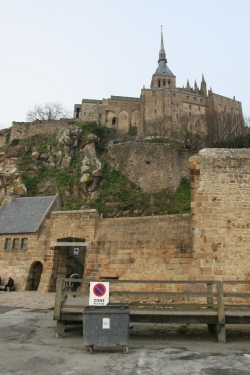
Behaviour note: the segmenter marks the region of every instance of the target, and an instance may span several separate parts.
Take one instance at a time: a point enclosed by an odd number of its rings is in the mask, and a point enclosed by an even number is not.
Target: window
[[[194,101],[198,100],[196,99],[198,98],[194,97]]]
[[[176,106],[177,110],[178,108],[178,103]]]
[[[91,111],[89,114],[89,117],[93,116],[92,115]]]
[[[96,109],[95,105],[93,108],[93,111],[97,110]]]
[[[198,107],[199,109],[200,112],[200,106]]]
[[[157,104],[157,100],[155,100],[154,104],[156,105]]]
[[[156,96],[156,91],[152,91],[152,96]]]
[[[163,81],[163,85],[165,86],[166,85],[166,81],[164,79]]]
[[[176,93],[173,93],[173,97],[176,97]]]
[[[186,100],[189,100],[189,96],[185,97],[188,99]]]
[[[159,79],[158,81],[158,87],[160,87],[161,86],[160,81]]]
[[[178,114],[176,114],[176,118],[178,118]]]
[[[172,83],[170,82],[172,81],[168,80],[168,84]]]
[[[191,117],[191,112],[189,112],[189,117]]]
[[[27,249],[28,239],[29,238],[23,238],[21,241],[21,248],[22,250],[26,250]]]
[[[19,248],[19,238],[15,238],[13,241],[13,248],[14,250],[18,250]]]
[[[84,112],[84,117],[86,117],[86,112]]]
[[[5,240],[5,249],[7,250],[11,249],[11,240],[12,239],[8,238],[6,239]]]
[[[116,125],[116,117],[113,117],[112,120],[112,125]]]
[[[154,113],[157,114],[157,110],[154,110]]]
[[[203,101],[203,99],[200,99],[200,103],[204,102]]]
[[[189,109],[191,109],[191,103],[189,106]]]
[[[80,118],[79,117],[81,110],[80,108],[77,108],[76,113],[76,118]]]

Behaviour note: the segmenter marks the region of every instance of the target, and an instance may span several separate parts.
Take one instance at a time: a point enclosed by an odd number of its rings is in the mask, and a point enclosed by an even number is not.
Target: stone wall
[[[192,221],[193,253],[194,259],[190,272],[190,276],[195,279],[244,280],[250,280],[250,263],[249,259],[250,253],[250,190],[249,186],[250,182],[250,149],[204,149],[190,159],[192,198]]]
[[[110,278],[146,280],[168,280],[187,279],[188,277],[193,254],[191,248],[191,215],[173,215],[171,216],[159,216],[153,217],[131,218],[106,219],[100,220],[95,239],[87,250],[86,259],[85,277],[96,279],[100,277],[105,278]]]
[[[13,122],[11,129],[10,139],[10,143],[13,139],[22,139],[28,137],[33,136],[40,133],[45,134],[57,132],[63,128],[66,128],[70,126],[71,123],[72,122],[66,119],[62,119],[64,120],[43,121],[27,122]],[[74,118],[74,122],[78,121]]]
[[[141,142],[135,143],[130,142],[109,146],[106,155],[111,166],[125,175],[145,192],[156,192],[168,188],[174,191],[176,190],[182,178],[189,178],[190,174],[188,164],[188,153],[184,151],[180,151],[168,144],[162,143],[146,143]]]
[[[3,147],[6,143],[6,137],[10,130],[8,129],[4,129],[0,130],[0,147]]]

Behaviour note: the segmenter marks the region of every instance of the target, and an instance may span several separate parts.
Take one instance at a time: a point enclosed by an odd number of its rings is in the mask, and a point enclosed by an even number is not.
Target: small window
[[[158,80],[158,87],[162,86],[161,85],[160,80]]]
[[[84,112],[84,117],[86,117],[86,112]]]
[[[176,97],[176,93],[173,93],[173,97]]]
[[[179,106],[178,107],[178,103],[176,106],[177,110]]]
[[[166,81],[164,79],[163,81],[163,85],[165,86],[166,85]]]
[[[188,99],[186,100],[189,100],[189,96],[185,97]]]
[[[189,106],[189,109],[191,109],[191,103]]]
[[[176,118],[178,118],[178,114],[176,114]]]
[[[194,97],[194,101],[198,100],[196,99],[198,98]]]
[[[116,125],[116,117],[113,117],[112,120],[112,125]]]
[[[5,249],[7,250],[11,249],[11,240],[12,239],[8,238],[6,239],[5,240]]]
[[[189,112],[189,117],[191,117],[191,112]]]
[[[89,114],[89,117],[93,116],[92,115],[91,111]]]
[[[154,113],[157,114],[157,110],[154,110]]]
[[[203,101],[203,99],[200,99],[200,103],[204,102]]]
[[[14,250],[18,250],[19,248],[19,238],[15,238],[13,242],[13,246]]]
[[[156,91],[152,91],[152,96],[156,96]]]
[[[156,105],[157,104],[157,100],[155,100],[154,104]]]
[[[170,82],[172,81],[168,80],[168,84],[172,83]]]
[[[200,112],[200,106],[198,107],[199,109]]]
[[[29,238],[23,238],[21,241],[21,248],[22,250],[26,250],[27,249],[28,239]]]

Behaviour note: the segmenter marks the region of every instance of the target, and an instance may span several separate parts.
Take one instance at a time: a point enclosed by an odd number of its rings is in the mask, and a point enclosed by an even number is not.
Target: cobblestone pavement
[[[35,291],[23,291],[6,292],[0,291],[0,306],[6,306],[23,308],[32,309],[43,309],[45,310],[54,308],[55,293],[39,293]]]

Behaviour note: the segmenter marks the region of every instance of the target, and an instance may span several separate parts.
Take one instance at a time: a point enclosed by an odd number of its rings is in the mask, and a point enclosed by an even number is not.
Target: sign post
[[[78,255],[79,253],[79,248],[74,248],[74,255]]]
[[[89,305],[96,305],[103,306],[108,304],[109,300],[109,283],[107,282],[90,282],[90,288],[89,301]]]

